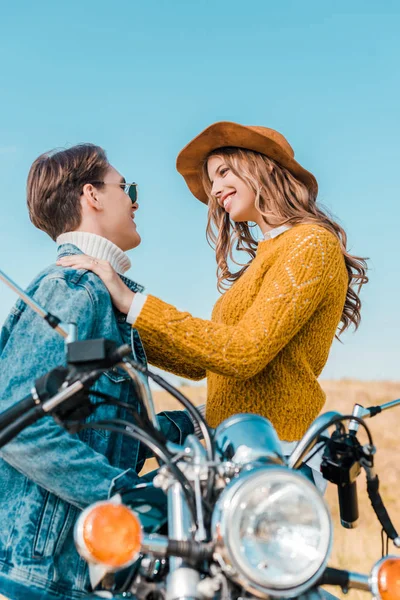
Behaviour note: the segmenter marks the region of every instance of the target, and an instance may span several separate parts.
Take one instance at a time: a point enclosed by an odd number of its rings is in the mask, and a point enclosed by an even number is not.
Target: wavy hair
[[[207,172],[207,161],[210,156],[220,156],[234,173],[255,192],[255,206],[269,226],[276,227],[285,224],[294,225],[302,223],[312,223],[322,226],[336,236],[339,241],[348,274],[348,288],[338,331],[339,335],[352,324],[357,329],[361,320],[361,301],[359,297],[361,286],[368,282],[366,259],[352,255],[346,250],[347,236],[343,228],[325,211],[316,202],[316,196],[287,170],[265,155],[256,152],[235,147],[218,149],[212,152],[204,162],[202,170],[202,181],[209,200],[208,207],[207,240],[216,252],[218,289],[221,293],[225,290],[243,274],[255,257],[258,244],[252,233],[252,227],[246,222],[233,222],[211,193],[212,186]],[[251,258],[245,263],[240,263],[234,258],[233,250],[246,253]],[[232,273],[228,264],[228,260],[242,268]]]

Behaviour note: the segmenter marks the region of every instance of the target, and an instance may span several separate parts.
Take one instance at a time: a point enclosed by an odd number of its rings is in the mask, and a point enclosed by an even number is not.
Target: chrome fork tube
[[[168,490],[168,510],[169,538],[181,541],[188,541],[192,539],[191,528],[191,518],[180,483],[173,483]],[[170,557],[170,570],[174,570],[180,567],[183,563],[183,559],[176,557]]]
[[[200,580],[200,576],[197,570],[187,565],[184,560],[178,557],[169,557],[169,573],[167,578],[166,593],[166,600],[200,600],[198,589],[198,584]],[[193,539],[191,515],[187,506],[185,498],[180,483],[173,483],[168,490],[168,512],[169,538],[174,540],[187,541]]]

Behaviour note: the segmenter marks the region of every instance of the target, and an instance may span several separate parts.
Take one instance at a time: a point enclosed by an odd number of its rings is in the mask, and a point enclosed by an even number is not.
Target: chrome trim
[[[216,546],[214,555],[222,570],[228,578],[234,581],[256,597],[265,599],[266,596],[288,598],[295,597],[310,589],[319,578],[325,569],[332,545],[332,525],[330,513],[323,499],[314,485],[301,474],[290,470],[285,466],[269,465],[268,467],[257,467],[250,471],[242,472],[222,493],[216,504],[212,517],[212,530]],[[275,472],[280,470],[285,477],[289,476],[298,481],[304,486],[309,489],[311,494],[315,494],[326,517],[327,531],[327,540],[325,558],[312,577],[297,586],[289,588],[269,587],[251,580],[249,576],[243,572],[235,554],[232,550],[230,541],[231,521],[234,517],[231,513],[235,510],[234,499],[244,483],[254,479],[254,487],[260,475]]]
[[[229,448],[231,455],[231,461],[236,464],[242,465],[254,462],[260,459],[266,460],[272,463],[285,464],[281,443],[273,426],[269,420],[259,415],[247,413],[240,413],[232,416],[222,422],[215,430],[214,437],[216,447],[222,453]]]
[[[301,465],[305,457],[317,442],[317,432],[321,433],[330,426],[332,421],[334,421],[336,417],[342,416],[340,412],[330,411],[319,416],[310,426],[291,454],[288,460],[288,466],[292,469],[298,469]]]

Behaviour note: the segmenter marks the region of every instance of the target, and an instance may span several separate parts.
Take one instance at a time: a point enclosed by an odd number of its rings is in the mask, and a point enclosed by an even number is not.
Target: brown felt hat
[[[231,122],[222,121],[212,124],[186,145],[179,154],[177,158],[177,170],[184,178],[189,188],[196,198],[207,204],[208,200],[202,184],[202,165],[209,154],[216,149],[227,147],[237,147],[258,152],[267,156],[285,168],[308,187],[316,196],[318,191],[318,185],[314,176],[300,165],[294,158],[294,151],[283,135],[272,129],[259,126],[246,126]]]

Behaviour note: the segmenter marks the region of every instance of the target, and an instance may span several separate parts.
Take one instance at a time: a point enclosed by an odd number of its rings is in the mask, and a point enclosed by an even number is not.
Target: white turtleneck
[[[116,245],[108,239],[93,233],[76,231],[60,234],[56,240],[58,245],[69,243],[74,245],[85,254],[94,258],[108,261],[118,274],[124,274],[131,266],[131,262],[127,255]]]

